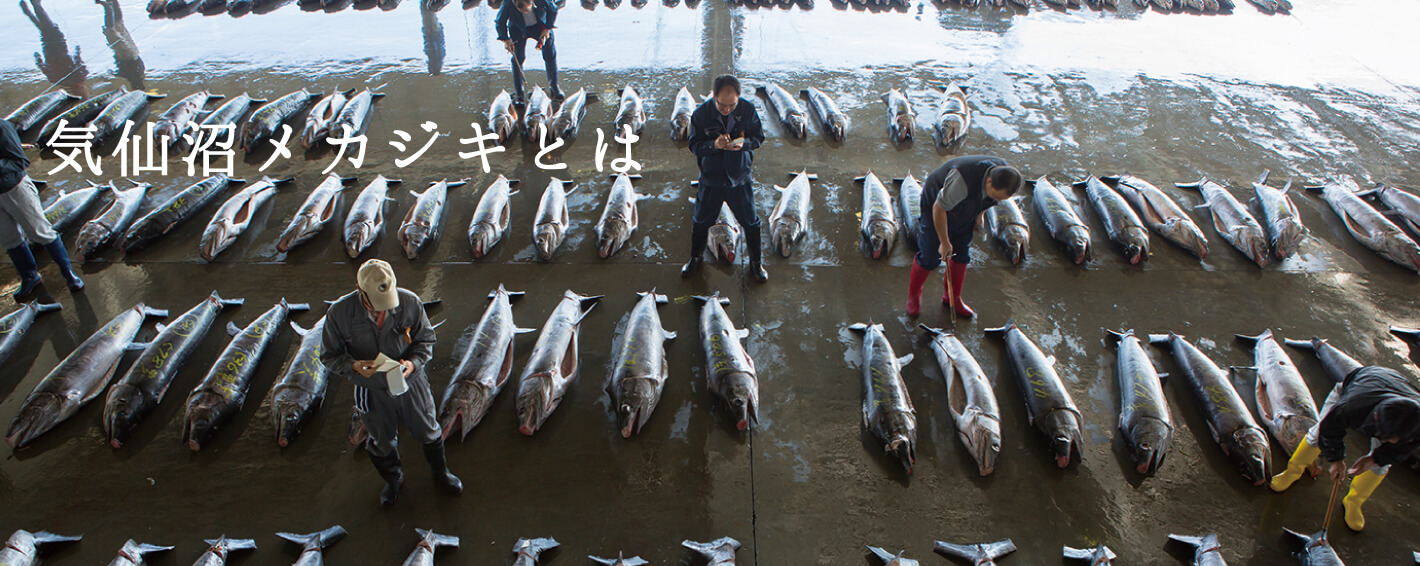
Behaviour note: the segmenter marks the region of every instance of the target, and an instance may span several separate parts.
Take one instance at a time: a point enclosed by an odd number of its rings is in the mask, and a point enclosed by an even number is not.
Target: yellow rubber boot
[[[1360,509],[1386,477],[1382,474],[1378,474],[1371,470],[1368,470],[1359,474],[1352,479],[1349,492],[1343,499],[1344,514],[1347,525],[1354,531],[1361,532],[1364,528],[1366,522]]]
[[[1287,468],[1282,472],[1272,477],[1268,487],[1276,492],[1283,492],[1302,476],[1308,466],[1313,463],[1320,454],[1320,448],[1311,446],[1304,437],[1288,461]]]

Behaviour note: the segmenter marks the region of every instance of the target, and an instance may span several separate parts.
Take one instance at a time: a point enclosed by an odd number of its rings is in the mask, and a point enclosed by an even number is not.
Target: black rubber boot
[[[13,296],[18,301],[25,299],[33,292],[42,280],[37,267],[36,261],[27,244],[22,243],[21,245],[7,250],[9,256],[20,275],[21,279],[20,285]]]
[[[444,442],[440,440],[423,446],[425,456],[431,469],[435,483],[440,487],[455,495],[463,493],[462,481],[448,470],[446,460],[444,448]]]
[[[708,238],[708,227],[702,228],[698,226],[693,226],[692,230],[691,245],[691,255],[690,259],[683,267],[681,271],[681,275],[684,279],[690,277],[698,271],[702,263],[704,253],[707,246]]]
[[[399,456],[396,452],[388,456],[379,456],[371,455],[370,459],[381,476],[386,481],[386,485],[381,492],[380,501],[382,506],[389,507],[397,500],[402,485],[403,479]]]
[[[59,268],[61,273],[66,280],[67,285],[71,292],[76,292],[84,290],[84,281],[73,272],[71,263],[66,249],[62,240],[57,237],[55,240],[44,246],[45,249]]]
[[[761,225],[756,225],[752,226],[744,226],[745,240],[749,253],[749,260],[748,271],[750,276],[756,281],[760,283],[767,282],[769,276],[762,264],[761,231]]]

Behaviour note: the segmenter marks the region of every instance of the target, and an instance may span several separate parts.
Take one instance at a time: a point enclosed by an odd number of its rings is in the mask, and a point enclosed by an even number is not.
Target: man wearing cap
[[[410,291],[398,288],[396,278],[389,264],[372,258],[360,267],[357,278],[358,289],[332,303],[325,317],[321,361],[334,374],[342,376],[354,383],[355,405],[369,434],[366,448],[374,465],[387,484],[381,494],[381,503],[388,507],[397,499],[403,479],[397,445],[398,426],[402,422],[410,434],[421,442],[436,483],[449,492],[462,493],[462,482],[447,469],[441,430],[436,418],[435,406],[424,366],[431,359],[436,337],[419,297]],[[377,370],[376,359],[381,354],[402,364],[403,383]]]
[[[920,314],[922,289],[928,276],[941,264],[944,257],[951,257],[948,275],[944,280],[943,306],[954,309],[959,316],[970,318],[976,313],[962,299],[962,289],[970,259],[969,249],[975,226],[987,209],[1015,194],[1023,183],[1022,175],[1000,158],[982,155],[971,155],[951,159],[930,174],[924,181],[921,203],[932,203],[922,208],[918,234],[908,236],[917,238],[918,250],[912,263],[906,309],[908,316],[915,317]]]

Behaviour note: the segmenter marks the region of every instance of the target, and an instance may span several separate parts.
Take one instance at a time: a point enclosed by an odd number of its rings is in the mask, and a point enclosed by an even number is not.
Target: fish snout
[[[619,424],[623,438],[628,438],[639,429],[638,423],[639,409],[635,408],[629,404],[623,403],[618,409]]]

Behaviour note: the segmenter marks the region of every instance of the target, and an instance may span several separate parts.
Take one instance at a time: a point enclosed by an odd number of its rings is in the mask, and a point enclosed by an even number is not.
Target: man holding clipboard
[[[461,480],[447,470],[441,426],[437,422],[434,402],[424,367],[431,358],[436,337],[419,297],[409,290],[399,289],[390,264],[372,258],[361,266],[357,275],[358,289],[332,303],[326,316],[320,357],[323,364],[334,374],[345,377],[354,385],[355,404],[369,433],[366,448],[373,463],[387,484],[381,494],[381,503],[388,507],[397,499],[403,478],[397,446],[398,427],[402,422],[411,435],[421,442],[436,484],[455,495],[462,492]]]
[[[709,228],[715,223],[723,204],[727,204],[744,231],[749,257],[748,273],[758,282],[767,282],[768,275],[761,262],[761,222],[754,209],[751,168],[754,152],[764,141],[762,126],[755,107],[750,101],[740,99],[740,82],[732,75],[723,75],[714,79],[711,99],[706,101],[692,113],[689,148],[696,156],[700,171],[697,196],[693,217],[690,261],[682,268],[682,277],[689,277],[698,271],[707,245]]]

